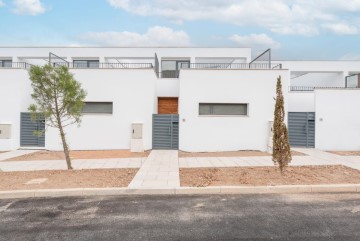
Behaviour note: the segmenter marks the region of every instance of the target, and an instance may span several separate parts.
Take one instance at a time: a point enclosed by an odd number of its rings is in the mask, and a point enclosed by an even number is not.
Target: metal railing
[[[186,70],[186,68],[195,69],[280,69],[282,68],[282,64],[278,64],[258,63],[191,63],[191,64],[185,67]]]
[[[10,62],[12,63],[7,63],[4,65],[0,65],[0,68],[5,69],[27,69],[31,67],[32,65],[28,63],[24,62]]]
[[[79,63],[66,63],[60,62],[58,63],[53,63],[54,66],[67,66],[68,68],[75,69],[153,69],[153,64],[151,63],[91,63],[91,65]]]
[[[292,92],[311,92],[315,90],[316,89],[345,89],[348,87],[329,87],[323,86],[319,87],[313,86],[290,86],[289,89]]]

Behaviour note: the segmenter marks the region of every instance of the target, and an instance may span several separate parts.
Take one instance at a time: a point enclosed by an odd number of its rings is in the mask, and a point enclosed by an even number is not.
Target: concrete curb
[[[26,198],[49,197],[61,197],[84,196],[105,196],[128,195],[184,195],[189,194],[193,195],[208,194],[285,194],[308,193],[328,193],[333,192],[342,193],[340,192],[349,193],[360,193],[360,184],[337,184],[333,185],[290,185],[268,186],[225,186],[203,187],[189,187],[142,189],[128,188],[88,188],[66,189],[49,189],[29,190],[7,191],[0,191],[0,199]]]

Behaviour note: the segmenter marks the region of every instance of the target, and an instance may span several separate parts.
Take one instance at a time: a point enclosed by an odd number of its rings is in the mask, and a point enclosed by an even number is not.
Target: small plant
[[[273,133],[273,149],[272,158],[275,164],[279,166],[281,173],[283,173],[285,169],[291,161],[292,159],[290,145],[288,139],[288,131],[285,123],[284,122],[285,111],[284,110],[284,98],[282,92],[281,76],[277,77],[276,96],[276,101],[274,114]]]
[[[35,102],[35,104],[30,105],[28,109],[32,114],[32,120],[36,119],[40,116],[45,117],[46,125],[58,129],[62,142],[64,152],[68,169],[72,169],[71,161],[69,153],[69,148],[66,139],[65,127],[76,123],[80,125],[82,116],[81,112],[84,104],[83,102],[86,96],[86,92],[82,88],[80,83],[75,80],[73,76],[65,66],[55,67],[49,65],[43,66],[32,66],[29,71],[29,74],[33,90],[32,97]],[[43,131],[35,135],[42,135]]]

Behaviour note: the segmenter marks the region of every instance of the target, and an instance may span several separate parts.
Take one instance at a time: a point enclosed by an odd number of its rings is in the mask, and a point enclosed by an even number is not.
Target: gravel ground
[[[283,176],[277,167],[240,167],[218,168],[188,168],[180,169],[180,176],[181,186],[201,187],[208,186],[231,186],[254,185],[284,185],[331,184],[355,184],[360,183],[360,171],[340,165],[335,165],[331,166],[304,166],[288,167]]]
[[[47,189],[79,188],[95,188],[118,187],[127,187],[139,169],[90,169],[88,170],[64,170],[42,171],[16,172],[0,172],[0,191],[9,190]],[[38,183],[39,180],[35,181],[35,184],[24,184],[35,179],[45,180],[44,182]]]

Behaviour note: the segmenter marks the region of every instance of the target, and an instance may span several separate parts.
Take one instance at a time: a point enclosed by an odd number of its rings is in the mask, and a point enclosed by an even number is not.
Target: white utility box
[[[0,139],[11,139],[11,124],[0,124]]]
[[[142,139],[143,133],[142,135],[143,129],[143,124],[141,123],[133,123],[132,126],[132,139]]]
[[[133,123],[132,126],[132,131],[131,148],[131,152],[144,152],[143,139],[143,123]]]

